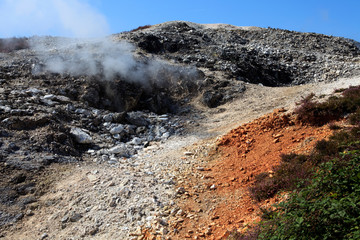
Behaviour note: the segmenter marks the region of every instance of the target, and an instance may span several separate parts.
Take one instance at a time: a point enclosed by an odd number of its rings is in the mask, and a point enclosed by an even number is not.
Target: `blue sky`
[[[150,24],[155,24],[173,20],[182,20],[200,23],[226,23],[241,26],[252,26],[280,28],[305,32],[314,32],[350,38],[360,41],[360,0],[330,0],[326,1],[322,0],[271,0],[227,0],[218,1],[214,0],[184,0],[180,1],[160,0],[35,0],[0,0],[0,20],[4,23],[0,27],[0,37],[42,35],[50,35],[80,37],[99,36],[133,29],[139,26]]]

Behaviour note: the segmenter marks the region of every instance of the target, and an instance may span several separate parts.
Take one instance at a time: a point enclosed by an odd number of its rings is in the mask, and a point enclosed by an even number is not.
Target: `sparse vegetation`
[[[25,49],[29,48],[28,38],[14,38],[16,37],[12,38],[0,39],[0,52],[7,53],[17,50]]]
[[[298,116],[298,120],[314,125],[322,125],[334,120],[340,119],[340,118],[357,111],[360,104],[360,86],[352,87],[342,91],[341,96],[334,96],[330,97],[327,101],[323,102],[318,102],[314,100],[314,94],[309,95],[303,99],[298,103],[299,107],[294,111]]]
[[[140,26],[134,29],[129,31],[130,32],[135,32],[141,30],[147,29],[151,27],[153,25],[143,25],[145,26]]]
[[[338,125],[334,123],[330,123],[329,126],[330,129],[333,130],[338,130],[342,128]]]
[[[311,165],[307,160],[308,157],[303,155],[289,154],[287,155],[283,154],[281,164],[273,169],[273,174],[266,173],[262,173],[255,177],[255,184],[249,189],[252,197],[258,201],[259,201],[273,197],[275,194],[282,190],[292,190],[297,187],[300,181],[306,179],[309,175],[311,171]]]

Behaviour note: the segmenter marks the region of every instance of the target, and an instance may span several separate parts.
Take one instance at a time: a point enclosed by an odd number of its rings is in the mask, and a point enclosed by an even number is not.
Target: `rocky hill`
[[[266,86],[277,86],[292,85],[333,80],[340,76],[347,77],[357,73],[359,50],[355,41],[347,39],[311,33],[303,33],[271,28],[265,29],[253,27],[238,27],[227,25],[204,25],[185,22],[168,22],[137,31],[116,35],[115,39],[126,39],[136,44],[140,49],[174,62],[193,65],[203,70],[206,74],[206,83],[218,87],[216,99],[221,102],[233,97],[233,91],[227,89],[230,84],[236,89],[238,81],[262,84]],[[217,83],[219,79],[213,77],[215,72],[219,72],[226,78],[226,82]],[[211,106],[219,104],[210,102],[206,101]]]
[[[80,239],[90,237],[97,239],[126,239],[138,237],[140,227],[156,225],[157,234],[167,236],[170,230],[167,222],[171,216],[185,216],[176,200],[185,193],[181,185],[182,173],[195,168],[201,159],[205,158],[211,146],[211,140],[198,147],[195,153],[189,145],[225,133],[233,124],[250,120],[277,107],[288,106],[301,96],[311,91],[319,92],[358,83],[358,78],[343,80],[360,74],[360,52],[357,41],[311,33],[292,32],[287,30],[232,26],[222,24],[208,25],[185,22],[169,22],[111,36],[106,39],[84,40],[49,37],[33,37],[26,39],[7,39],[0,42],[0,239]]]

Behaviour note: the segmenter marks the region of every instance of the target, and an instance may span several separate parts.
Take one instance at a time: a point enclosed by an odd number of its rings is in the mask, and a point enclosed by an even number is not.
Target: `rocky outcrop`
[[[133,42],[140,48],[145,51],[179,63],[190,64],[213,71],[220,71],[226,73],[227,78],[240,80],[252,83],[260,83],[267,86],[276,86],[333,80],[340,76],[349,76],[359,71],[358,59],[360,52],[357,42],[339,37],[334,37],[312,33],[303,33],[279,29],[245,28],[226,25],[211,26],[178,21],[159,24],[146,29],[128,33],[123,33],[116,35],[115,39],[125,39]]]

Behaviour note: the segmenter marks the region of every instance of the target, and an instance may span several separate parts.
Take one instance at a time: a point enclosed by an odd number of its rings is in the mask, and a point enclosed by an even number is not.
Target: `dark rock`
[[[26,195],[34,192],[35,190],[35,188],[36,184],[32,182],[31,183],[27,183],[23,184],[22,185],[17,187],[16,190],[19,195]]]
[[[21,199],[20,203],[24,205],[27,205],[33,203],[37,201],[35,197],[31,196],[27,197],[26,197],[22,199]]]
[[[41,127],[49,123],[50,120],[48,116],[39,116],[35,117],[10,117],[6,123],[6,124],[9,129],[16,130],[31,130],[36,128]]]
[[[127,122],[133,125],[138,126],[147,126],[149,125],[149,121],[143,116],[138,112],[129,112],[128,114],[127,112],[126,118]]]
[[[223,95],[220,93],[215,92],[211,91],[207,91],[203,93],[202,99],[202,103],[207,106],[211,108],[212,108],[216,107],[220,105],[223,98]]]
[[[14,203],[15,201],[18,197],[19,196],[17,192],[13,189],[9,187],[0,187],[0,193],[1,191],[0,198],[0,203],[6,205]]]
[[[325,80],[339,77],[341,73],[346,75],[358,72],[351,63],[352,58],[360,56],[359,44],[352,40],[312,33],[304,33],[270,28],[266,29],[262,28],[244,29],[246,28],[230,27],[208,28],[202,25],[188,22],[175,21],[161,24],[146,31],[141,31],[119,34],[118,36],[124,39],[128,39],[140,44],[145,51],[158,54],[167,59],[207,68],[212,71],[220,71],[226,73],[229,78],[240,79],[252,83],[260,83],[267,86],[279,86]],[[345,66],[348,70],[344,71],[343,58],[350,60]],[[327,62],[326,67],[322,62]]]
[[[18,184],[24,182],[26,179],[26,175],[24,173],[20,173],[18,174],[11,179],[11,183],[12,182],[16,184]]]
[[[0,137],[9,137],[10,135],[10,133],[4,130],[0,130]]]
[[[146,35],[139,41],[138,45],[140,48],[150,53],[159,53],[162,49],[163,51],[163,47],[158,37],[157,37],[153,35]]]
[[[6,225],[13,223],[14,223],[20,220],[24,217],[23,213],[13,214],[7,213],[3,211],[0,211],[0,227]]]
[[[87,87],[84,91],[81,97],[79,98],[83,101],[84,101],[88,102],[90,106],[95,106],[95,107],[99,105],[100,98],[99,93],[97,88],[93,87]]]
[[[72,222],[76,222],[82,218],[82,215],[79,213],[73,212],[69,218],[70,221]]]
[[[52,163],[58,162],[57,161],[57,159],[53,156],[41,156],[37,161],[43,165],[46,166],[51,164]]]
[[[113,116],[113,122],[116,123],[124,123],[124,122],[126,119],[126,112],[120,112],[118,113],[114,113]]]
[[[21,148],[19,147],[13,142],[11,142],[8,146],[8,151],[13,152],[13,151],[17,151]]]

